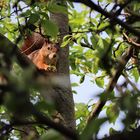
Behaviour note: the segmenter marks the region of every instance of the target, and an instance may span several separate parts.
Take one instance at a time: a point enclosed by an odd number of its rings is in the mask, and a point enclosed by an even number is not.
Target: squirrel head
[[[53,43],[47,40],[46,40],[43,45],[41,49],[42,54],[41,52],[42,55],[43,53],[43,56],[47,62],[47,63],[51,63],[50,64],[54,62],[55,60],[56,62],[58,58],[58,54],[59,48],[58,44]]]

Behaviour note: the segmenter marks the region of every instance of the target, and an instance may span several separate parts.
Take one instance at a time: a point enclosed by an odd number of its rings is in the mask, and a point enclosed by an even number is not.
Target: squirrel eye
[[[48,51],[49,50],[52,48],[48,47]]]

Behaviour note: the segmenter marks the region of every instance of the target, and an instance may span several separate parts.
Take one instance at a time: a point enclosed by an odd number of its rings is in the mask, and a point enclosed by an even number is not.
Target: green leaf
[[[76,117],[77,119],[81,117],[86,117],[88,115],[89,111],[86,109],[88,108],[87,104],[83,103],[76,103],[75,106],[77,111],[76,112]]]
[[[72,90],[73,95],[74,94],[77,94],[77,91],[76,90]]]
[[[50,129],[40,137],[40,140],[61,140],[64,138],[60,135],[61,134],[57,132],[57,131]]]
[[[88,37],[89,36],[85,35],[82,37],[85,43],[88,44],[89,44]]]
[[[68,0],[68,2],[67,0],[68,4],[72,7],[70,8],[74,8],[74,6],[73,2],[72,2]]]
[[[80,137],[80,140],[88,140],[92,138],[93,136],[93,134],[97,134],[99,130],[101,125],[106,121],[107,121],[107,118],[103,118],[99,119],[94,119],[87,125],[82,134]]]
[[[98,30],[101,30],[108,26],[110,23],[109,24],[106,20],[106,22],[100,24],[100,27],[99,25]]]
[[[75,60],[76,59],[72,58],[70,60],[70,65],[72,69],[72,70],[76,70],[76,67]]]
[[[114,103],[113,103],[109,105],[106,111],[107,116],[109,119],[110,124],[111,123],[115,123],[115,122],[119,115],[119,111],[118,106]]]
[[[98,86],[102,88],[104,87],[104,81],[103,77],[99,77],[95,78],[95,81]]]
[[[27,17],[31,15],[31,10],[26,10],[28,11],[23,12],[18,16],[22,17]]]
[[[35,105],[38,110],[48,110],[50,106],[50,105],[45,102],[46,101],[42,101],[40,102],[39,102]]]
[[[62,42],[61,47],[65,47],[70,43],[71,39],[71,38],[68,39]]]
[[[49,3],[48,4],[48,10],[52,12],[53,13],[61,13],[68,14],[67,9],[65,6],[59,5],[51,2]]]
[[[139,73],[137,69],[138,68],[134,68],[132,71],[132,75],[134,76],[135,82],[138,82],[139,78]]]
[[[80,80],[80,84],[82,84],[83,83],[85,79],[85,75],[81,76]]]
[[[118,132],[118,131],[111,127],[109,130],[109,134],[112,135],[119,133]]]
[[[81,45],[81,43],[82,37],[78,37],[77,39],[77,43],[80,47]]]
[[[36,23],[39,19],[40,18],[39,14],[35,13],[36,14],[32,14],[30,15],[28,23],[31,24],[32,24]]]
[[[73,87],[76,87],[80,85],[77,83],[71,83],[72,88]]]
[[[90,36],[92,37],[90,38],[94,49],[95,47],[96,49],[97,43],[97,41],[95,37],[94,36]]]
[[[98,46],[101,48],[104,48],[104,43],[102,38],[99,38],[97,45]]]
[[[92,64],[92,71],[95,75],[97,73],[99,69],[98,64],[98,59],[95,59],[93,63]]]
[[[56,37],[58,33],[58,28],[56,24],[50,20],[44,20],[43,22],[42,20],[42,25],[43,29],[47,35],[51,36],[52,37]]]

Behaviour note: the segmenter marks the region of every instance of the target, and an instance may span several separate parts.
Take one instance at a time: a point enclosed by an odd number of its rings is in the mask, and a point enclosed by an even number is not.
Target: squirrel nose
[[[56,54],[54,54],[53,57],[54,59],[56,56]]]

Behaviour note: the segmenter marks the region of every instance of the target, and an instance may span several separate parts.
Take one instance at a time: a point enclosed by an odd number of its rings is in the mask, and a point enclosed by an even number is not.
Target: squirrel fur
[[[33,35],[27,36],[27,37],[24,42],[21,48],[21,52],[27,55],[30,60],[32,60],[32,62],[36,65],[39,70],[43,70],[51,72],[55,72],[56,70],[56,66],[58,58],[58,55],[59,45],[55,43],[50,42],[49,40],[43,37],[40,34],[36,33],[31,34]]]

